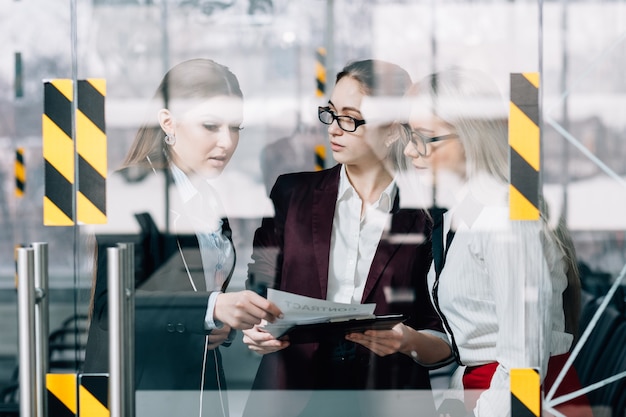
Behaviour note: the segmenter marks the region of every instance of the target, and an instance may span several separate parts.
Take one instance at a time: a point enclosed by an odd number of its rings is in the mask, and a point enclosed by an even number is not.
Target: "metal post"
[[[36,359],[34,346],[36,342],[35,333],[34,259],[34,248],[21,247],[17,249],[18,306],[18,321],[19,327],[18,331],[19,349],[19,388],[20,416],[35,416],[37,405],[34,393],[36,389]]]
[[[45,417],[47,413],[47,397],[46,378],[49,368],[49,314],[48,269],[48,244],[43,242],[36,242],[32,244],[34,252],[34,280],[35,302],[35,325],[36,391],[37,417]]]
[[[109,339],[109,383],[110,409],[111,417],[123,417],[122,365],[122,338],[120,333],[121,323],[121,279],[120,248],[107,248],[108,293],[109,323],[110,332]]]
[[[125,416],[134,416],[135,412],[135,407],[134,400],[135,396],[134,387],[134,367],[135,359],[134,354],[135,350],[134,345],[134,314],[135,310],[134,293],[134,273],[135,269],[134,250],[134,243],[119,243],[117,246],[124,251],[124,260],[123,299],[124,305],[123,309],[125,317],[122,322],[124,338],[122,346],[124,350],[123,352],[126,363],[123,374],[125,383]]]
[[[134,305],[133,295],[134,289],[134,244],[126,243],[107,249],[108,289],[109,323],[110,332],[109,339],[109,379],[110,409],[111,417],[132,417],[134,413],[134,385],[133,381],[134,367],[134,324],[131,320],[133,319]]]

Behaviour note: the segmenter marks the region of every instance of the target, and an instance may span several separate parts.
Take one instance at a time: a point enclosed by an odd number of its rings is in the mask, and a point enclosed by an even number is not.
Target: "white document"
[[[361,319],[374,318],[375,303],[365,304],[354,304],[338,303],[294,294],[269,288],[267,292],[267,299],[273,302],[280,308],[284,315],[284,319],[279,319],[272,323],[267,323],[263,328],[275,337],[279,337],[287,330],[295,325],[341,321],[353,319]]]

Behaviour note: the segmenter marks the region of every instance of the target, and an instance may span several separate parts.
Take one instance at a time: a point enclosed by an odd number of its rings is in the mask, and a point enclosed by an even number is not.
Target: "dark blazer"
[[[288,174],[279,177],[270,194],[275,210],[275,219],[266,219],[255,234],[252,260],[248,272],[248,287],[266,286],[306,296],[325,299],[327,291],[331,234],[339,183],[340,165],[325,171]],[[376,315],[402,313],[410,317],[406,324],[416,329],[444,330],[430,300],[425,279],[431,262],[430,232],[432,227],[425,212],[418,209],[399,209],[399,196],[394,203],[391,228],[381,239],[372,262],[361,303],[376,303]],[[332,372],[333,363],[321,358],[326,356],[319,354],[325,347],[316,343],[293,345],[281,351],[263,356],[254,384],[255,389],[333,389]],[[356,362],[366,364],[366,374],[355,378],[352,386],[342,387],[352,389],[430,389],[429,371],[402,353],[380,358],[364,347],[356,345]],[[424,238],[421,243],[416,243],[415,236]]]
[[[135,305],[135,378],[136,390],[195,390],[200,389],[204,356],[205,336],[209,333],[203,327],[210,292],[207,292],[199,252],[199,245],[196,236],[174,236],[160,236],[170,242],[169,260],[143,282],[136,282]],[[106,247],[116,245],[109,236],[96,236],[98,247],[95,285],[92,298],[92,316],[89,331],[83,372],[93,373],[108,372],[108,324]],[[208,351],[204,377],[206,389],[218,389],[218,382],[223,390],[225,382],[219,349]],[[194,293],[183,264],[183,256],[198,290]],[[224,235],[231,239],[232,232],[226,218],[222,227]],[[139,240],[135,252],[140,256],[145,256],[143,241]],[[142,265],[136,265],[137,277],[142,275]],[[229,273],[223,288],[225,290],[234,268]],[[182,251],[178,249],[177,239],[181,243]]]

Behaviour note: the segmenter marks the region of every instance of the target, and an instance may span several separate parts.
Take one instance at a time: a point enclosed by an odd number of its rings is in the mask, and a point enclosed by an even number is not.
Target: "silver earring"
[[[172,146],[176,143],[176,138],[174,134],[167,134],[166,132],[164,139],[164,141],[167,145]]]

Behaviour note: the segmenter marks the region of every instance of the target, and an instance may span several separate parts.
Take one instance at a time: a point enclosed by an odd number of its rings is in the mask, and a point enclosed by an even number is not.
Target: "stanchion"
[[[34,347],[36,343],[35,332],[35,305],[34,282],[34,249],[29,247],[21,247],[16,249],[17,253],[18,308],[18,321],[19,327],[18,331],[19,349],[19,390],[20,416],[36,416],[37,403],[35,395],[36,389],[36,356]]]
[[[111,417],[123,417],[134,416],[135,412],[134,399],[134,334],[133,330],[134,320],[134,245],[130,243],[124,243],[107,249],[109,325],[110,330],[109,345],[109,379],[110,409]]]

